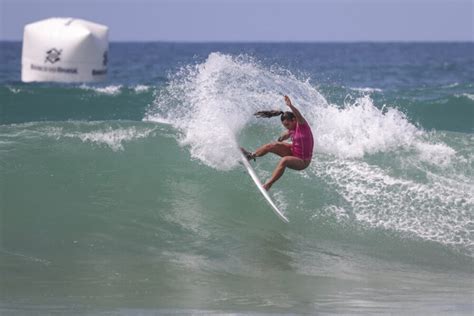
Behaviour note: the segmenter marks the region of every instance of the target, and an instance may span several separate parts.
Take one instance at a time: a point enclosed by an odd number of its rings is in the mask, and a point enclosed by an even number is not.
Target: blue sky
[[[325,41],[350,41],[474,41],[474,0],[272,0],[92,0],[0,0],[0,40],[21,40],[24,24],[54,16],[82,18],[110,26],[110,41]]]

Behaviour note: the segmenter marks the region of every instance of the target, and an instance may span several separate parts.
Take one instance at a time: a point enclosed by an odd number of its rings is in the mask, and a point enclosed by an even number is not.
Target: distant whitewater
[[[474,69],[473,44],[111,44],[110,55],[111,82],[104,84],[88,85],[24,84],[19,82],[16,54],[22,46],[14,43],[1,43],[10,59],[0,77],[0,164],[2,191],[0,221],[0,314],[78,314],[233,313],[240,314],[311,313],[374,313],[471,314],[473,289],[474,165]],[[287,171],[270,192],[291,223],[283,224],[264,203],[239,161],[239,145],[252,149],[276,139],[283,129],[278,119],[256,119],[252,113],[264,109],[285,109],[283,95],[287,93],[309,121],[315,136],[314,160],[304,172]],[[252,163],[262,181],[270,176],[279,158],[269,155]]]

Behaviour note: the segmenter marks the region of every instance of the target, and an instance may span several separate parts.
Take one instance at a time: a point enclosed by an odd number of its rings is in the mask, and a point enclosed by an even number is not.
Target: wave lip
[[[339,157],[345,157],[360,158],[367,154],[372,154],[378,152],[384,152],[412,144],[422,133],[415,126],[408,122],[404,114],[393,108],[389,108],[385,111],[380,110],[374,106],[372,99],[368,96],[357,98],[354,103],[341,108],[334,106],[327,107],[317,114],[317,119],[315,123],[316,144],[320,151],[326,153],[333,154]]]
[[[10,125],[4,128],[8,133],[0,132],[0,139],[5,138],[9,144],[14,142],[14,138],[22,139],[45,138],[51,138],[56,140],[65,139],[78,139],[84,143],[89,143],[101,146],[104,145],[114,151],[123,151],[125,143],[149,137],[157,130],[158,126],[136,126],[131,122],[122,122],[117,124],[108,122],[94,122],[71,121],[62,123],[48,122],[35,122]]]
[[[155,130],[153,129],[138,130],[136,127],[132,127],[116,129],[109,127],[102,130],[84,133],[61,133],[59,137],[75,138],[79,138],[83,142],[89,142],[97,144],[104,144],[111,148],[112,150],[116,151],[124,149],[123,144],[125,142],[129,142],[129,141],[147,137]]]

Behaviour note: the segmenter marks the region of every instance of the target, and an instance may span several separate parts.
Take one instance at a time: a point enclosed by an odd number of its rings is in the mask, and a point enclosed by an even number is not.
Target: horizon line
[[[438,43],[449,44],[474,43],[474,39],[470,40],[343,40],[300,40],[285,40],[281,41],[279,40],[238,40],[234,41],[230,40],[110,40],[109,43],[161,43],[184,44],[433,44]],[[0,42],[16,42],[21,43],[23,39],[0,39]]]

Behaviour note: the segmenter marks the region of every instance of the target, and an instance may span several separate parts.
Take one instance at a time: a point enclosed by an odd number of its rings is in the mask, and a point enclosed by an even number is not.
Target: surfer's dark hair
[[[282,112],[284,111],[272,110],[268,110],[270,111],[259,111],[253,114],[256,116],[260,118],[270,118],[276,116],[280,116],[280,118],[282,122],[286,120],[292,120],[296,117],[295,116],[291,111]]]

